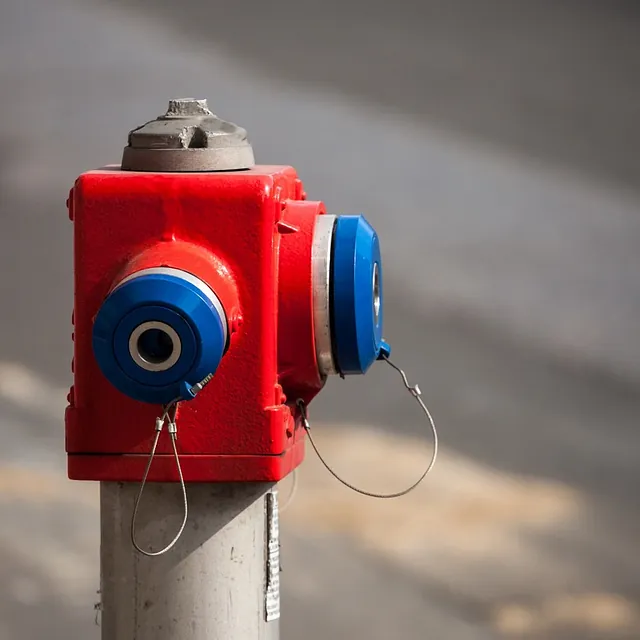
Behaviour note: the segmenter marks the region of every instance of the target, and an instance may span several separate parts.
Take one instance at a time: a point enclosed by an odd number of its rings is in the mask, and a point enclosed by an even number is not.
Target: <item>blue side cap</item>
[[[379,241],[376,232],[363,216],[338,216],[334,230],[331,265],[331,295],[333,354],[338,370],[342,375],[363,374],[389,348],[382,340],[383,324],[383,304],[382,267]]]
[[[157,404],[165,404],[177,398],[187,400],[193,397],[192,387],[217,370],[225,349],[225,318],[221,318],[217,309],[204,293],[192,284],[175,275],[163,274],[148,274],[134,278],[114,290],[104,301],[95,319],[93,330],[93,351],[100,369],[110,382],[122,393],[138,401]],[[181,352],[177,362],[166,371],[148,371],[137,364],[129,352],[129,338],[136,327],[148,321],[162,322],[172,328],[180,338]]]

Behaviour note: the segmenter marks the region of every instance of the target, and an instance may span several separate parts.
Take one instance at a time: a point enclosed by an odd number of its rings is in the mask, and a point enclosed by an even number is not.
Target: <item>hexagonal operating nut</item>
[[[129,145],[124,149],[121,169],[132,171],[167,172],[195,172],[241,170],[253,167],[255,163],[253,152],[246,130],[233,123],[222,120],[210,111],[205,100],[187,99],[172,99],[165,114],[129,132]]]

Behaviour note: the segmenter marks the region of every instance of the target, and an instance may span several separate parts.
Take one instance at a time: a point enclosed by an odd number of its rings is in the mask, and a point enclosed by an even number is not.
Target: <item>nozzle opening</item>
[[[146,329],[138,338],[137,343],[138,355],[149,364],[161,364],[170,359],[174,349],[173,341],[168,333],[160,329]]]
[[[147,371],[165,371],[172,367],[179,359],[181,352],[181,341],[176,331],[164,322],[151,322],[142,323],[132,332],[129,341],[129,350],[132,358],[138,366]]]

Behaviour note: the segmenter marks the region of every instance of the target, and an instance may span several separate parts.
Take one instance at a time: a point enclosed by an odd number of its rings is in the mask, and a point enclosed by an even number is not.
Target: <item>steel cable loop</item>
[[[164,554],[174,547],[180,538],[186,526],[188,518],[188,500],[186,488],[177,448],[177,432],[176,417],[179,399],[176,399],[165,406],[162,416],[156,419],[156,433],[141,483],[134,505],[131,522],[131,540],[134,547],[139,553],[149,557],[156,557]],[[168,429],[181,486],[183,502],[183,519],[180,527],[172,541],[159,551],[152,552],[142,549],[137,542],[135,527],[139,508],[148,476],[156,451],[161,433],[166,422],[168,422]]]
[[[429,463],[422,475],[412,484],[404,490],[387,494],[367,491],[357,487],[340,476],[326,461],[320,452],[311,433],[311,426],[308,419],[306,405],[302,399],[298,399],[296,403],[301,413],[303,425],[310,442],[321,463],[333,477],[346,487],[361,495],[379,499],[389,499],[401,497],[406,495],[418,487],[434,467],[437,458],[439,445],[437,429],[433,418],[428,408],[421,397],[421,392],[418,385],[410,385],[404,371],[390,360],[386,355],[381,358],[400,374],[405,387],[416,400],[427,417],[433,437],[433,449]]]

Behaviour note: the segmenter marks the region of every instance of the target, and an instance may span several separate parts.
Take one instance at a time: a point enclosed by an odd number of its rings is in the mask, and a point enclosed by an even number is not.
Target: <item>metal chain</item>
[[[310,442],[321,463],[333,477],[345,486],[359,494],[369,497],[381,499],[390,499],[404,496],[417,488],[434,467],[438,453],[438,435],[434,420],[429,410],[421,397],[421,392],[418,385],[410,385],[404,371],[390,360],[386,355],[381,358],[400,374],[405,387],[416,400],[427,417],[433,436],[433,447],[431,459],[426,469],[418,479],[409,487],[401,491],[385,494],[366,491],[355,486],[341,477],[326,461],[319,451],[311,433],[311,426],[308,419],[306,405],[302,399],[298,399],[296,403],[301,413],[303,425]]]
[[[186,526],[188,518],[188,501],[186,487],[177,450],[177,432],[176,417],[179,399],[176,399],[165,406],[163,413],[156,421],[156,433],[134,506],[131,522],[131,540],[134,547],[139,553],[149,557],[155,557],[165,554],[175,545],[181,536]],[[168,424],[168,432],[170,436],[173,452],[179,476],[183,500],[183,519],[180,527],[173,540],[162,549],[156,552],[146,551],[139,546],[136,539],[135,526],[139,507],[147,481],[148,476],[156,451],[160,436],[166,421]]]

